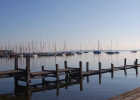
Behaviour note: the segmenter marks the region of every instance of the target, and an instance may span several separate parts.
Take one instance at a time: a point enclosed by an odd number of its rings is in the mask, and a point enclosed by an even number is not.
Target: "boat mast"
[[[135,45],[134,43],[134,48],[136,51]]]
[[[111,42],[111,52],[112,50],[112,40]]]
[[[80,53],[81,51],[81,41],[80,43]]]
[[[98,52],[99,50],[99,38],[98,40]]]
[[[118,50],[118,41],[117,43],[117,52]]]

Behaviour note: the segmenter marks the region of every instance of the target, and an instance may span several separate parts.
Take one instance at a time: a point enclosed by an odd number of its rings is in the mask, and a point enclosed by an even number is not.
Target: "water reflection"
[[[45,80],[45,78],[42,78],[42,82],[37,84],[26,86],[25,86],[18,84],[18,78],[14,78],[14,86],[15,84],[14,92],[12,93],[2,94],[0,95],[0,99],[3,99],[1,100],[6,99],[4,100],[11,99],[15,99],[19,100],[17,99],[24,100],[30,100],[32,95],[32,93],[45,91],[46,90],[51,90],[56,89],[56,96],[59,96],[60,95],[59,91],[61,87],[62,88],[68,89],[68,87],[74,85],[79,84],[80,86],[80,91],[83,91],[83,83],[84,77],[86,77],[87,81],[88,84],[89,82],[89,75],[87,76],[77,77],[79,76],[69,75],[70,76],[66,75],[64,79],[61,79],[57,81],[58,80],[50,81]],[[101,84],[101,78],[103,73],[101,74],[99,74],[99,84]],[[114,71],[109,72],[111,73],[111,79],[114,78]],[[136,72],[136,75],[138,75],[138,68],[135,68]],[[124,67],[124,72],[126,75],[126,70]]]

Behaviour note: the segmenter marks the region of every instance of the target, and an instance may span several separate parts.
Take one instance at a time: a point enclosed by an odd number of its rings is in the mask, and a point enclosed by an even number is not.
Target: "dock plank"
[[[18,73],[25,72],[25,70],[11,70],[7,71],[4,71],[0,72],[0,75],[13,74]]]

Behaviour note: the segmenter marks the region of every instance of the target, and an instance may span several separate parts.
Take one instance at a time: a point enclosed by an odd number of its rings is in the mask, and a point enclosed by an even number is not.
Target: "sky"
[[[112,44],[112,50],[116,50],[118,45],[118,50],[127,50],[140,49],[140,0],[0,0],[0,44],[4,46],[8,44],[13,45],[19,43],[30,43],[33,41],[37,43],[37,48],[40,44],[47,43],[46,48],[50,48],[49,44],[54,45],[53,43],[56,43],[56,50],[62,50],[65,44],[68,50],[86,50],[86,49],[90,50],[97,49],[98,45],[98,39],[103,50],[111,49],[111,42]]]

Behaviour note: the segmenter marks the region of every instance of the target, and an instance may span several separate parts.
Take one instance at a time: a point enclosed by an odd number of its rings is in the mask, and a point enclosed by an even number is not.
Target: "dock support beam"
[[[126,57],[124,60],[124,69],[126,69]]]
[[[64,62],[65,68],[66,70],[67,67],[67,61]]]
[[[138,60],[137,58],[135,62],[135,66],[137,69]]]
[[[86,72],[90,71],[89,70],[89,62],[86,62]]]
[[[81,78],[82,76],[82,61],[79,61],[79,65],[80,71],[79,72]]]
[[[43,77],[42,79],[42,85],[44,88],[44,81],[45,81]],[[44,71],[44,66],[42,66],[42,71]]]
[[[27,86],[30,86],[30,56],[28,55],[26,55],[26,70],[27,74],[26,72],[27,82]]]
[[[86,62],[86,72],[90,71],[89,70],[89,62]],[[89,76],[87,76],[87,81],[89,84]]]
[[[19,69],[18,68],[18,55],[16,55],[15,58],[15,70]],[[18,84],[18,78],[16,77],[14,77],[14,81],[15,87],[15,89]]]
[[[42,66],[42,71],[44,71],[44,66]]]
[[[124,60],[124,69],[125,77],[127,73],[126,70],[126,57]]]
[[[138,74],[138,68],[137,63],[138,65],[138,59],[136,59],[135,64],[136,74]]]
[[[114,66],[111,62],[111,72],[114,73]]]
[[[101,62],[99,62],[99,74],[101,74]]]
[[[101,62],[99,62],[99,84],[101,84]]]
[[[59,94],[59,70],[58,72],[59,68],[57,63],[56,66],[56,79],[57,79],[56,83],[57,87],[57,91],[56,96],[60,95]]]
[[[111,62],[111,78],[114,78],[114,66]]]
[[[18,55],[15,55],[15,70],[19,69],[18,68]]]
[[[67,61],[64,61],[65,70],[67,67]],[[66,79],[68,77],[67,73],[66,75]],[[65,71],[65,73],[66,73],[66,72]]]
[[[59,70],[58,72],[59,68],[57,63],[56,65],[56,78],[58,82],[59,80]]]

